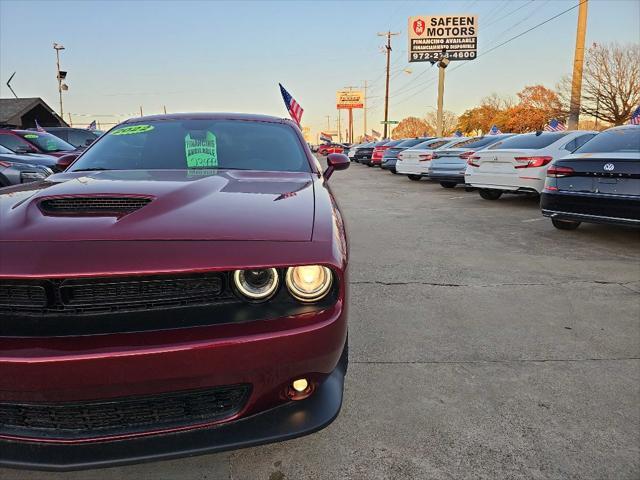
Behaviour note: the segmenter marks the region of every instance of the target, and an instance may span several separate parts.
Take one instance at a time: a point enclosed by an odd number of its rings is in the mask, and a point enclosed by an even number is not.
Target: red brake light
[[[575,172],[571,167],[567,167],[552,165],[547,169],[547,177],[558,178],[572,176]]]
[[[478,167],[481,166],[473,161],[478,160],[482,157],[475,155],[472,156],[469,156],[467,159],[467,164],[470,166],[474,167]],[[475,152],[471,152],[472,155]]]
[[[530,157],[515,157],[515,161],[522,162],[525,164],[516,166],[515,168],[528,168],[541,167],[546,165],[550,163],[553,159],[552,157],[548,156],[534,156]]]
[[[0,166],[3,167],[10,167],[12,164],[8,162],[2,161],[0,161]]]
[[[433,159],[434,157],[434,155],[430,153],[425,153],[427,154],[419,154],[419,161],[428,161]]]
[[[459,158],[464,159],[468,159],[472,156],[473,156],[475,152],[473,151],[468,151],[459,155]]]

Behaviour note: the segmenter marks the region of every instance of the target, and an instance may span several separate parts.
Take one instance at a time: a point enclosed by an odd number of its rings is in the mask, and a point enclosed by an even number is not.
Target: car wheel
[[[574,230],[578,228],[580,226],[581,222],[577,221],[566,220],[562,220],[554,218],[551,219],[551,220],[554,227],[558,229],[565,230]]]
[[[502,192],[498,190],[490,189],[481,189],[480,188],[479,193],[482,198],[486,200],[496,200],[498,199],[502,196]]]
[[[413,181],[420,181],[422,177],[418,175],[408,175],[408,178]]]
[[[365,164],[369,167],[373,167],[374,166],[370,163]]]
[[[393,174],[397,174],[398,172],[397,173],[396,169],[390,169],[390,172]]]
[[[440,182],[440,185],[444,188],[455,188],[456,184],[455,182]]]

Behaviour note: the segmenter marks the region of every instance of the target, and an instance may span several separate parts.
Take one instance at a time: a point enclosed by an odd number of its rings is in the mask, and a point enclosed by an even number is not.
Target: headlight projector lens
[[[315,265],[291,267],[287,270],[286,277],[286,284],[292,296],[301,301],[306,302],[312,302],[317,301],[324,297],[328,292],[332,284],[332,273],[327,267]]]
[[[277,290],[279,283],[278,271],[274,268],[251,270],[236,270],[233,275],[235,286],[242,295],[252,300],[260,301],[270,298]]]

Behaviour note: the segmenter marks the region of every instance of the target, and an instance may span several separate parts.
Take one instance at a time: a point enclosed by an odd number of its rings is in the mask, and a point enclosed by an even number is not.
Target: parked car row
[[[609,129],[603,132],[581,130],[554,132],[535,132],[523,134],[505,134],[471,137],[418,138],[397,140],[385,140],[354,145],[348,152],[350,160],[370,167],[379,166],[394,173],[406,175],[410,180],[418,181],[424,178],[437,182],[444,188],[453,188],[457,185],[463,185],[469,190],[476,190],[484,200],[497,200],[505,193],[541,195],[542,214],[551,218],[554,226],[560,229],[575,229],[583,222],[640,225],[640,125],[626,125]]]
[[[84,149],[100,135],[94,131],[62,127],[47,128],[46,132],[34,130],[6,129],[0,129],[0,187],[39,180],[53,173],[63,171]],[[82,143],[72,144],[64,140],[62,136],[69,138]]]

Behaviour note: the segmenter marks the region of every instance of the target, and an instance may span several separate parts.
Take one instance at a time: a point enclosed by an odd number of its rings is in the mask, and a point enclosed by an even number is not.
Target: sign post
[[[477,56],[477,43],[478,21],[478,15],[460,14],[458,15],[428,16],[426,15],[409,17],[408,24],[408,46],[409,62],[429,62],[433,65],[437,62],[439,67],[436,133],[439,137],[443,135],[443,105],[445,70],[450,61],[463,60],[474,60]]]
[[[347,140],[349,143],[353,143],[353,108],[364,108],[364,95],[362,91],[348,89],[350,90],[341,90],[336,92],[336,106],[338,110],[347,109],[349,112],[348,123],[349,121]]]

